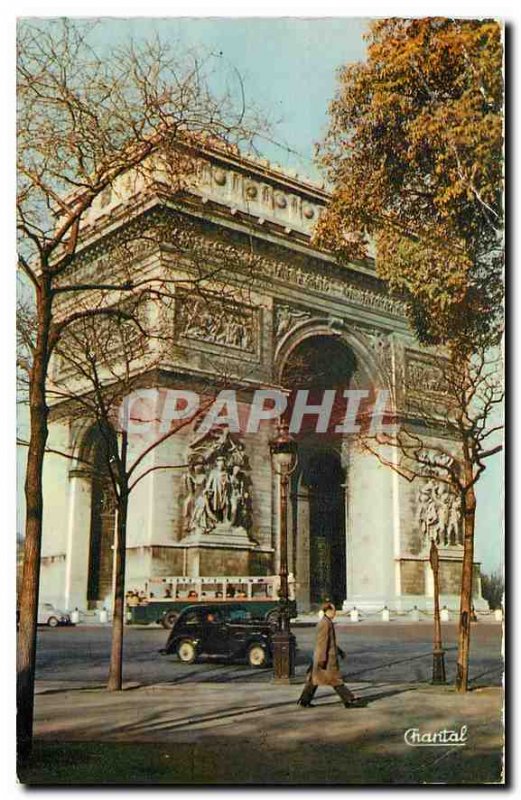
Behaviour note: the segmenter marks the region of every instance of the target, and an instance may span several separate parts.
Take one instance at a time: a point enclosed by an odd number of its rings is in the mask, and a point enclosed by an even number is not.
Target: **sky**
[[[101,20],[95,35],[99,42],[108,47],[121,43],[129,36],[137,38],[157,35],[180,43],[181,47],[194,48],[214,54],[217,71],[221,60],[223,72],[237,69],[244,83],[246,98],[265,110],[270,120],[276,120],[272,138],[302,154],[301,158],[265,141],[261,143],[266,157],[275,163],[298,169],[313,178],[320,177],[312,162],[313,145],[324,133],[327,122],[327,104],[335,90],[335,72],[344,62],[363,59],[366,46],[362,38],[367,23],[362,19],[227,19],[138,19],[122,21]]]
[[[115,45],[124,44],[131,36],[137,40],[158,34],[163,38],[179,43],[180,47],[200,49],[212,54],[217,68],[221,64],[228,75],[233,75],[235,68],[241,75],[247,100],[253,100],[273,123],[272,137],[278,144],[262,141],[263,155],[275,164],[298,171],[300,175],[320,180],[320,175],[313,163],[314,144],[321,139],[327,127],[327,109],[335,91],[336,71],[342,64],[363,59],[365,50],[363,34],[367,27],[367,20],[351,17],[319,19],[278,18],[273,19],[165,18],[100,19],[94,34],[95,42],[109,54]],[[503,501],[502,456],[494,456],[477,487],[478,504],[475,558],[482,563],[483,572],[490,572],[503,566]]]

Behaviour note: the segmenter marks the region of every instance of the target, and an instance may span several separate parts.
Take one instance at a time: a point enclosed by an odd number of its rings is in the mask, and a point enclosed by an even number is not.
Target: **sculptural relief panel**
[[[463,545],[463,533],[461,499],[454,486],[446,481],[450,480],[451,473],[457,466],[452,456],[436,449],[426,447],[418,452],[417,457],[422,464],[421,471],[425,476],[418,488],[416,500],[417,514],[416,519],[420,533],[422,546],[428,547],[432,540],[441,547],[458,546]]]
[[[444,377],[443,369],[432,362],[411,358],[407,359],[407,386],[410,391],[418,391],[424,393],[447,395],[447,388]]]
[[[209,534],[216,531],[224,535],[237,530],[249,534],[252,520],[252,499],[250,469],[249,461],[243,443],[225,427],[195,435],[189,447],[188,460],[188,470],[184,477],[185,495],[183,511],[185,534]]]
[[[311,319],[314,316],[312,311],[287,304],[276,304],[274,311],[274,335],[276,340],[280,340],[301,323]]]
[[[196,296],[181,293],[176,299],[176,329],[178,338],[208,344],[231,351],[236,351],[238,355],[258,355],[260,346],[260,309],[245,304],[232,302],[214,295]]]
[[[461,500],[449,485],[431,477],[419,487],[417,495],[417,520],[421,537],[422,545],[427,546],[433,540],[440,547],[463,545],[463,539],[461,509]]]
[[[417,353],[406,351],[405,366],[405,391],[408,410],[420,415],[427,415],[434,418],[442,418],[447,414],[450,398],[443,367],[439,358],[438,362],[432,357],[419,357]]]

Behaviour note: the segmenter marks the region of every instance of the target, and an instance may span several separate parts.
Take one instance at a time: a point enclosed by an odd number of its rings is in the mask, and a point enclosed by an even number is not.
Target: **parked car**
[[[219,656],[233,660],[245,659],[250,666],[260,668],[267,666],[272,659],[271,638],[275,628],[264,620],[256,619],[246,605],[228,603],[226,606],[201,604],[189,606],[182,611],[170,632],[165,648],[159,652],[166,654],[176,654],[183,663],[192,664],[200,655]]]
[[[46,625],[50,627],[55,627],[59,625],[72,625],[71,619],[69,614],[59,609],[55,608],[53,604],[46,602],[38,606],[38,616],[37,621],[39,625]]]

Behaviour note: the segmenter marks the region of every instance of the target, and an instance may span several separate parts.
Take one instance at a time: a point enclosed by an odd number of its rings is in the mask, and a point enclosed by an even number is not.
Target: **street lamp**
[[[440,613],[439,604],[439,563],[438,550],[434,540],[432,538],[429,558],[431,567],[433,572],[434,594],[434,632],[432,684],[442,684],[446,683],[446,678],[444,656],[444,651],[442,646]]]
[[[277,437],[269,442],[273,471],[279,478],[280,502],[280,564],[279,571],[280,583],[279,606],[279,624],[278,631],[272,636],[274,676],[274,680],[278,682],[289,682],[294,675],[295,653],[295,638],[290,629],[290,618],[288,584],[288,549],[287,542],[288,520],[288,492],[289,478],[296,468],[297,464],[297,443],[289,433],[287,424],[279,423]]]

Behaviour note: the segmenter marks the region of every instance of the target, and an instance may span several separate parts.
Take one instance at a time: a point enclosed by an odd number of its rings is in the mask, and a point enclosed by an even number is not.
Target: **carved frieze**
[[[275,176],[268,182],[253,169],[249,174],[235,169],[228,164],[212,165],[205,159],[198,159],[191,187],[194,194],[200,194],[204,198],[225,204],[249,214],[258,215],[289,228],[311,235],[325,200],[312,192],[300,191],[295,187],[289,185],[281,178],[280,183]]]
[[[261,287],[274,280],[329,298],[338,298],[363,308],[400,317],[404,316],[404,305],[398,299],[356,284],[349,279],[348,275],[341,277],[326,271],[323,264],[315,265],[311,259],[296,257],[290,262],[245,248],[231,241],[202,234],[198,228],[188,221],[178,224],[171,216],[158,213],[153,218],[136,220],[123,232],[114,234],[109,253],[106,242],[99,242],[90,249],[89,265],[85,264],[86,256],[78,258],[77,265],[100,274],[112,274],[120,251],[125,254],[124,263],[129,264],[129,258],[142,258],[157,251],[158,245],[170,245],[200,267],[201,263],[238,268],[247,273],[253,285]]]
[[[337,297],[344,299],[366,308],[381,310],[388,313],[399,315],[403,314],[403,306],[395,299],[349,283],[347,280],[341,280],[322,271],[317,272],[287,263],[272,260],[262,259],[262,268],[264,273],[276,279],[305,288],[316,293]]]
[[[241,267],[250,275],[253,283],[260,286],[273,279],[292,285],[299,286],[311,292],[346,300],[367,309],[371,309],[402,317],[404,313],[404,304],[397,299],[354,284],[346,278],[340,278],[325,272],[323,266],[316,270],[310,263],[302,266],[297,263],[284,261],[240,247],[233,243],[214,238],[198,236],[187,225],[179,226],[169,224],[162,227],[163,234],[162,242],[173,244],[199,263],[203,261]]]
[[[194,340],[229,349],[255,354],[258,350],[259,330],[259,310],[245,304],[232,302],[214,295],[207,295],[198,297],[184,293],[176,297],[176,328],[178,338]]]

